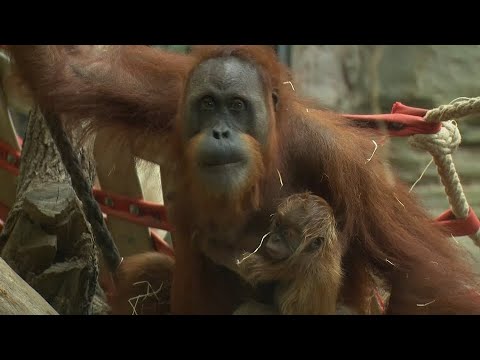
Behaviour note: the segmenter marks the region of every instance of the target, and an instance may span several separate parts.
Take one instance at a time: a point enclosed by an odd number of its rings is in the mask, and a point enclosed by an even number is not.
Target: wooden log
[[[31,285],[60,314],[93,314],[93,298],[98,292],[98,271],[97,252],[90,226],[85,217],[82,205],[72,188],[70,178],[65,168],[42,115],[39,111],[35,111],[30,118],[22,154],[22,159],[15,202],[10,212],[0,239],[0,249],[4,243],[1,256],[14,271]],[[93,166],[85,164],[86,176],[93,182]],[[83,162],[88,162],[90,156],[86,155],[80,157]],[[86,150],[79,148],[79,154],[85,154]]]
[[[54,308],[46,301],[30,286],[17,274],[10,268],[4,260],[0,258],[0,315],[58,315]]]

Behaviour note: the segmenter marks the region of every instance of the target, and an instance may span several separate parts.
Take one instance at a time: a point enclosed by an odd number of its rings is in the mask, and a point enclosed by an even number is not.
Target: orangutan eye
[[[209,111],[214,109],[215,105],[214,99],[212,97],[208,96],[207,96],[203,98],[202,99],[200,104],[201,110]]]
[[[324,243],[324,239],[323,237],[319,237],[312,241],[309,246],[309,250],[312,251],[318,250],[322,245]]]
[[[246,107],[244,102],[242,100],[238,99],[233,99],[230,105],[231,110],[238,112],[243,111],[245,108]]]

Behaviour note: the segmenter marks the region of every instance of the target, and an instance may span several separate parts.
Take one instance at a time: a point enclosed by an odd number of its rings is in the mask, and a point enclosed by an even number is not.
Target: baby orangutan
[[[276,212],[273,216],[270,232],[265,235],[258,250],[238,261],[240,274],[245,280],[253,285],[275,282],[275,293],[274,300],[279,313],[283,315],[320,315],[344,313],[338,306],[340,289],[342,284],[342,257],[346,247],[336,230],[336,223],[332,208],[323,198],[307,193],[299,193],[287,197],[278,207]],[[241,314],[247,311],[238,309],[235,314]]]

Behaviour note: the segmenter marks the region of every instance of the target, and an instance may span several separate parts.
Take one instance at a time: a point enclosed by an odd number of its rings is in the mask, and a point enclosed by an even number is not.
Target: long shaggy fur
[[[51,112],[68,115],[65,123],[67,127],[72,126],[83,130],[85,136],[107,127],[114,138],[133,140],[147,137],[153,142],[163,135],[172,131],[178,109],[178,101],[182,94],[187,73],[193,63],[191,57],[169,52],[159,52],[147,46],[103,46],[15,45],[8,48],[13,57],[15,70],[27,83],[32,93],[44,112]],[[136,151],[142,154],[148,153],[149,149],[144,152],[138,142]]]
[[[170,141],[163,150],[172,150],[166,161],[180,164],[185,157],[183,145],[179,141],[173,123],[183,121],[180,109],[188,75],[200,62],[213,57],[237,56],[254,64],[262,77],[272,118],[268,153],[261,153],[266,167],[260,185],[260,209],[271,209],[276,202],[278,183],[277,168],[282,175],[285,186],[282,191],[291,193],[308,190],[323,197],[332,205],[343,237],[351,240],[346,254],[345,283],[350,285],[349,299],[358,305],[371,285],[367,277],[352,269],[359,264],[384,280],[392,289],[388,310],[389,314],[480,314],[480,304],[472,289],[478,289],[478,280],[472,270],[467,257],[445,231],[436,226],[414,196],[398,180],[392,184],[379,157],[375,156],[367,163],[372,153],[371,132],[367,129],[356,129],[338,115],[315,107],[297,95],[288,82],[292,80],[290,73],[276,58],[273,51],[265,46],[199,46],[188,55],[177,55],[143,46],[117,46],[102,52],[58,46],[16,46],[10,47],[18,69],[43,109],[63,113],[73,126],[79,119],[92,118],[90,128],[109,126],[130,140],[146,134],[166,136]],[[189,243],[194,229],[189,224],[189,220],[206,211],[203,206],[192,208],[190,191],[180,194],[178,214],[173,221],[175,226],[183,229],[176,237],[177,264],[175,270],[177,290],[173,289],[177,312],[188,313],[229,312],[238,300],[233,294],[238,285],[227,285],[226,278],[215,269],[204,266],[198,249]],[[225,208],[207,207],[211,218],[218,217]],[[270,97],[274,91],[280,101],[274,111]],[[155,143],[159,136],[144,137],[144,143]],[[183,169],[178,169],[179,180],[184,181],[187,174]],[[143,157],[155,156],[151,148]],[[242,233],[240,229],[237,238],[241,248]]]

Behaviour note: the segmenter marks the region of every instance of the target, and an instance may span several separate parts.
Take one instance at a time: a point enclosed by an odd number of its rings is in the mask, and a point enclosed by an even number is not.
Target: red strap
[[[171,232],[171,227],[167,219],[166,209],[164,205],[146,201],[141,199],[133,199],[126,196],[110,193],[97,189],[93,189],[93,193],[95,198],[99,204],[102,211],[106,214],[121,218],[133,223],[148,227],[153,227]]]
[[[344,117],[354,120],[370,122],[375,121],[381,121],[386,123],[388,132],[392,136],[401,137],[419,134],[436,134],[441,128],[441,123],[431,123],[424,120],[427,110],[419,108],[410,107],[396,101],[393,106],[390,114],[368,115],[363,115],[343,114]]]
[[[427,123],[422,118],[417,116],[397,113],[397,114],[364,115],[358,115],[344,114],[343,116],[353,120],[362,121],[382,121],[387,123],[388,132],[391,136],[402,137],[418,134],[436,134],[441,128],[441,123]],[[393,126],[388,124],[396,124],[399,126]]]
[[[419,117],[424,118],[428,111],[428,110],[420,108],[410,107],[403,104],[399,102],[395,102],[392,107],[391,113],[394,114],[394,113],[401,114],[411,115]]]
[[[464,219],[457,219],[451,210],[447,210],[435,219],[436,223],[437,224],[448,229],[453,236],[465,236],[475,234],[480,228],[480,221],[471,207],[470,207],[468,216]]]

